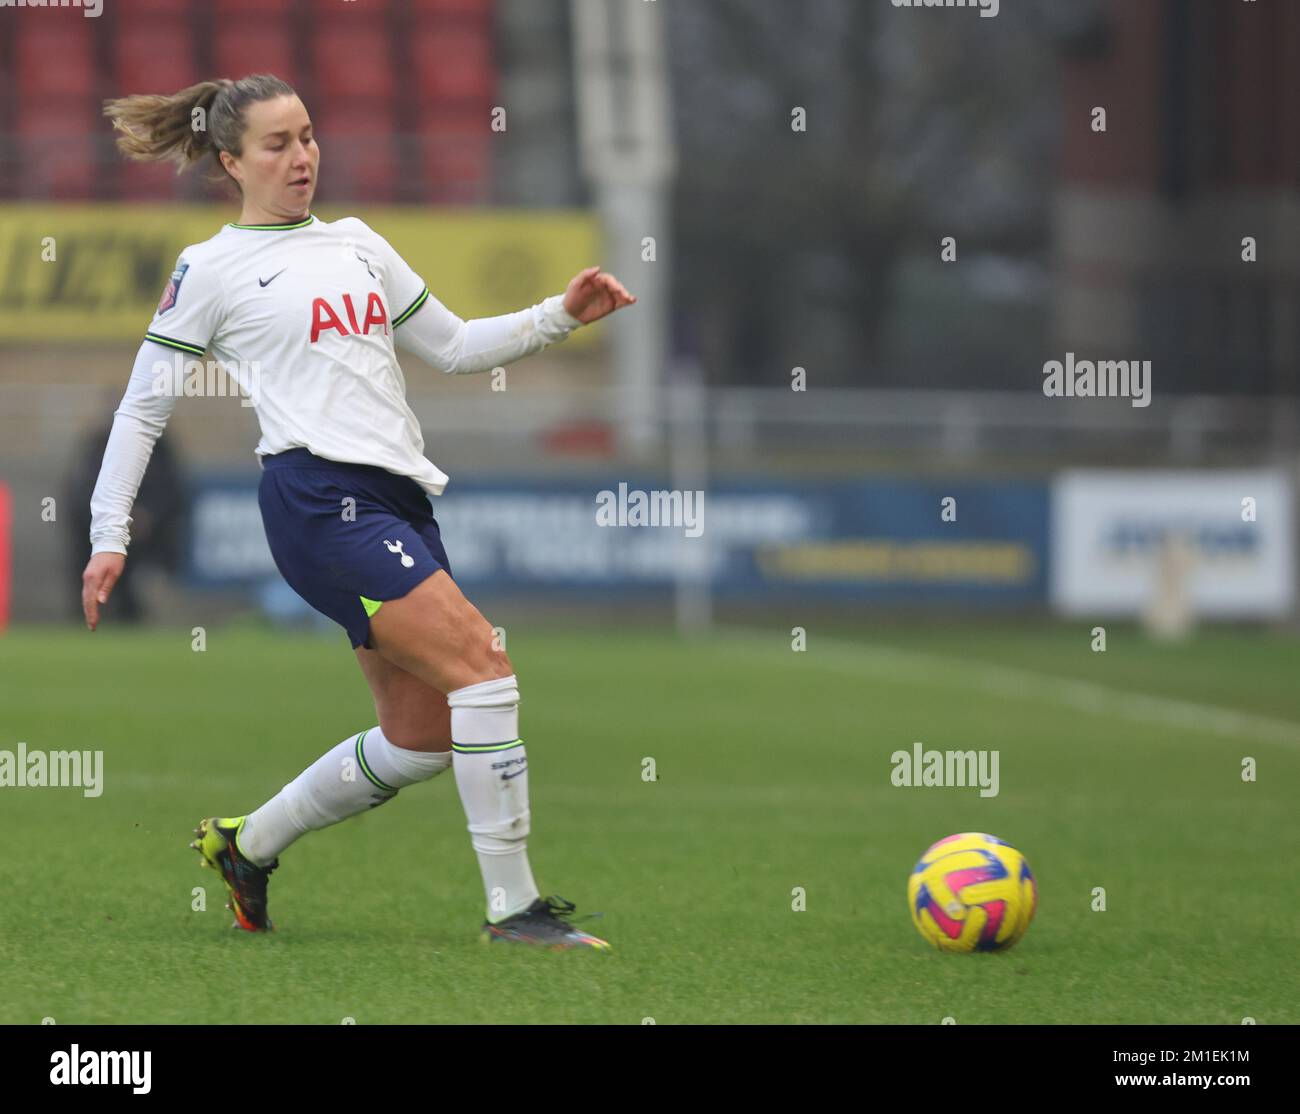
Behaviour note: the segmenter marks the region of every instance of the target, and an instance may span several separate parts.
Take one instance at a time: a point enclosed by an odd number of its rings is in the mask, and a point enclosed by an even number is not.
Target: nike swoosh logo
[[[270,284],[270,283],[287,269],[286,267],[272,276],[268,279],[263,280],[259,278],[259,285],[264,288]]]
[[[526,767],[523,769],[519,770],[514,773],[503,773],[501,776],[502,780],[508,780],[519,776],[522,774],[528,772]]]

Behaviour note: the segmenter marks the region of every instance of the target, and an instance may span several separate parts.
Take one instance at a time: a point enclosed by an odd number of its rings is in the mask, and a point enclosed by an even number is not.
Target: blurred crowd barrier
[[[1294,611],[1296,571],[1293,491],[1297,460],[1286,423],[1273,421],[1264,402],[1197,397],[1138,410],[1114,400],[1065,400],[1025,394],[670,388],[661,393],[660,448],[649,460],[624,458],[611,432],[619,404],[610,385],[565,383],[583,364],[552,360],[495,392],[485,376],[430,380],[408,369],[410,401],[423,426],[427,454],[453,477],[445,495],[434,501],[456,574],[478,598],[509,595],[577,607],[668,599],[687,582],[716,601],[775,606],[815,602],[832,607],[1044,612],[1086,617],[1143,616],[1158,595],[1173,593],[1195,617],[1276,620]],[[0,415],[17,436],[0,440],[0,472],[11,506],[13,613],[20,620],[67,619],[86,548],[83,500],[94,473],[86,429],[103,430],[114,404],[114,388],[0,383]],[[233,398],[181,399],[167,437],[186,512],[169,566],[186,596],[293,615],[292,601],[280,600],[256,502],[255,418]]]

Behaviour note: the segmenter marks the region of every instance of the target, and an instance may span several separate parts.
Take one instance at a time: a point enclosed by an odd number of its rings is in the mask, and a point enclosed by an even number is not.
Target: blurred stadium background
[[[1294,613],[1295,545],[1289,499],[1298,459],[1296,359],[1300,354],[1300,141],[1295,119],[1300,43],[1295,5],[1047,0],[1004,6],[996,19],[837,0],[790,7],[775,1],[640,4],[587,0],[116,0],[91,19],[77,9],[6,9],[0,113],[0,460],[10,509],[8,618],[17,623],[75,619],[89,484],[137,342],[180,247],[206,237],[234,211],[218,185],[118,158],[99,108],[104,96],[176,89],[208,76],[274,70],[298,86],[318,124],[323,164],[318,213],[357,212],[397,243],[442,300],[465,317],[512,310],[555,291],[578,266],[600,261],[641,295],[640,308],[508,373],[508,389],[442,378],[410,359],[410,394],[432,456],[454,479],[439,509],[459,572],[474,596],[598,607],[635,598],[697,626],[728,605],[877,613],[884,608],[1135,615],[1161,592],[1196,613],[1282,622]],[[297,609],[276,584],[253,504],[255,418],[231,398],[189,398],[179,406],[141,504],[132,572],[143,618],[188,623],[259,609],[290,618]],[[682,546],[657,530],[599,530],[589,524],[592,493],[628,482],[708,491],[705,533]],[[1042,365],[1065,356],[1152,360],[1152,401],[1044,398]],[[1064,473],[1102,465],[1109,477],[1077,477],[1063,498]],[[571,551],[538,549],[538,534],[571,539]],[[1186,536],[1191,558],[1170,560],[1171,538]],[[940,498],[957,498],[957,521],[940,521]],[[1258,262],[1243,262],[1243,236],[1257,238]],[[1256,522],[1242,522],[1243,497],[1258,500]],[[1107,131],[1092,130],[1093,106],[1107,108]],[[955,238],[956,262],[941,260],[942,238]],[[1202,469],[1238,472],[1209,484]]]
[[[489,375],[451,379],[402,357],[428,454],[452,479],[435,508],[458,580],[493,622],[504,624],[525,686],[539,861],[617,914],[609,933],[636,954],[571,991],[574,967],[531,972],[506,1003],[480,957],[456,950],[479,896],[454,793],[435,809],[395,806],[302,842],[277,884],[279,940],[241,954],[247,1020],[680,1020],[1295,1021],[1299,996],[1283,924],[1297,914],[1291,866],[1300,744],[1293,491],[1300,462],[1300,5],[1286,0],[1004,0],[996,17],[859,0],[105,0],[103,12],[0,8],[0,627],[0,743],[106,748],[112,795],[12,794],[4,808],[42,855],[0,866],[17,906],[0,1019],[190,1020],[223,1007],[224,956],[186,905],[194,872],[177,839],[206,808],[250,808],[334,740],[373,721],[340,632],[305,609],[274,573],[257,513],[254,414],[230,396],[181,399],[138,503],[129,575],[93,639],[77,628],[90,494],[111,415],[177,252],[235,217],[218,186],[120,160],[99,110],[102,98],[270,69],[296,84],[319,127],[322,217],[356,213],[387,237],[462,317],[509,312],[556,292],[579,267],[600,262],[641,298],[637,307],[509,370],[503,392]],[[1005,981],[987,964],[933,966],[904,915],[905,872],[935,838],[960,830],[993,831],[1026,851],[1042,884],[1043,910]],[[917,740],[1001,752],[1003,795],[892,788],[889,755]],[[1152,361],[1151,402],[1044,396],[1044,364],[1075,358]],[[704,492],[703,530],[598,528],[594,500],[628,488]],[[382,927],[330,899],[349,870],[384,892]],[[85,810],[122,835],[83,862]],[[438,870],[414,876],[397,846],[427,848]],[[400,961],[433,937],[441,952],[427,971]],[[791,885],[807,886],[809,916],[789,919]],[[1097,885],[1111,888],[1112,913],[1091,916]],[[642,784],[644,755],[658,759],[663,785]],[[64,978],[65,954],[80,954],[85,979]],[[1260,759],[1259,783],[1242,781],[1242,755]],[[207,653],[189,654],[192,628],[208,630]],[[195,758],[223,756],[196,784]],[[128,904],[114,870],[139,881]]]

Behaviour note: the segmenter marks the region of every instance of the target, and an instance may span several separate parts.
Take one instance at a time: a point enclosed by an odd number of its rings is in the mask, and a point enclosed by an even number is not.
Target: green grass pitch
[[[0,749],[104,751],[104,794],[87,800],[78,788],[0,788],[0,1023],[122,1023],[643,1023],[1023,1023],[1296,1023],[1300,1018],[1295,932],[1300,906],[1295,868],[1300,836],[1300,653],[1293,639],[1263,632],[1206,631],[1185,647],[1154,646],[1131,628],[1110,628],[1106,653],[1090,651],[1090,625],[890,625],[809,631],[806,651],[791,651],[789,623],[681,642],[666,631],[517,625],[508,634],[522,689],[533,815],[530,852],[541,889],[605,914],[589,926],[614,944],[613,954],[554,954],[478,943],[483,897],[452,775],[404,790],[393,803],[295,843],[270,883],[273,936],[232,932],[223,887],[186,846],[200,817],[249,812],[333,743],[375,722],[367,691],[342,635],[323,639],[236,627],[209,631],[206,651],[191,651],[189,631],[122,632],[110,620],[101,632],[16,628],[0,639]],[[989,831],[1024,851],[1039,881],[1040,911],[1024,941],[1004,955],[944,956],[928,948],[909,923],[904,893],[909,869],[931,841],[961,830]],[[973,789],[894,787],[889,754],[920,741],[932,749],[998,749],[1001,792],[985,800]],[[654,758],[660,780],[642,780],[643,759]],[[206,911],[193,911],[194,887],[206,887]],[[1106,911],[1093,911],[1093,887],[1105,887]],[[1245,757],[1257,762],[1256,781],[1241,778]],[[806,911],[791,909],[796,886],[806,893]]]

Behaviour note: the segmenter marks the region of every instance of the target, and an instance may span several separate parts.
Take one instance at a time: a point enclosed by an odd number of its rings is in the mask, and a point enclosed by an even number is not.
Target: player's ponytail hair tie
[[[252,104],[296,93],[288,83],[271,74],[255,74],[237,80],[221,79],[201,82],[171,95],[141,94],[105,101],[104,111],[117,132],[117,146],[126,156],[139,161],[168,161],[176,163],[179,173],[210,154],[220,178],[226,177],[218,154],[224,150],[236,156],[241,155],[246,109]]]

